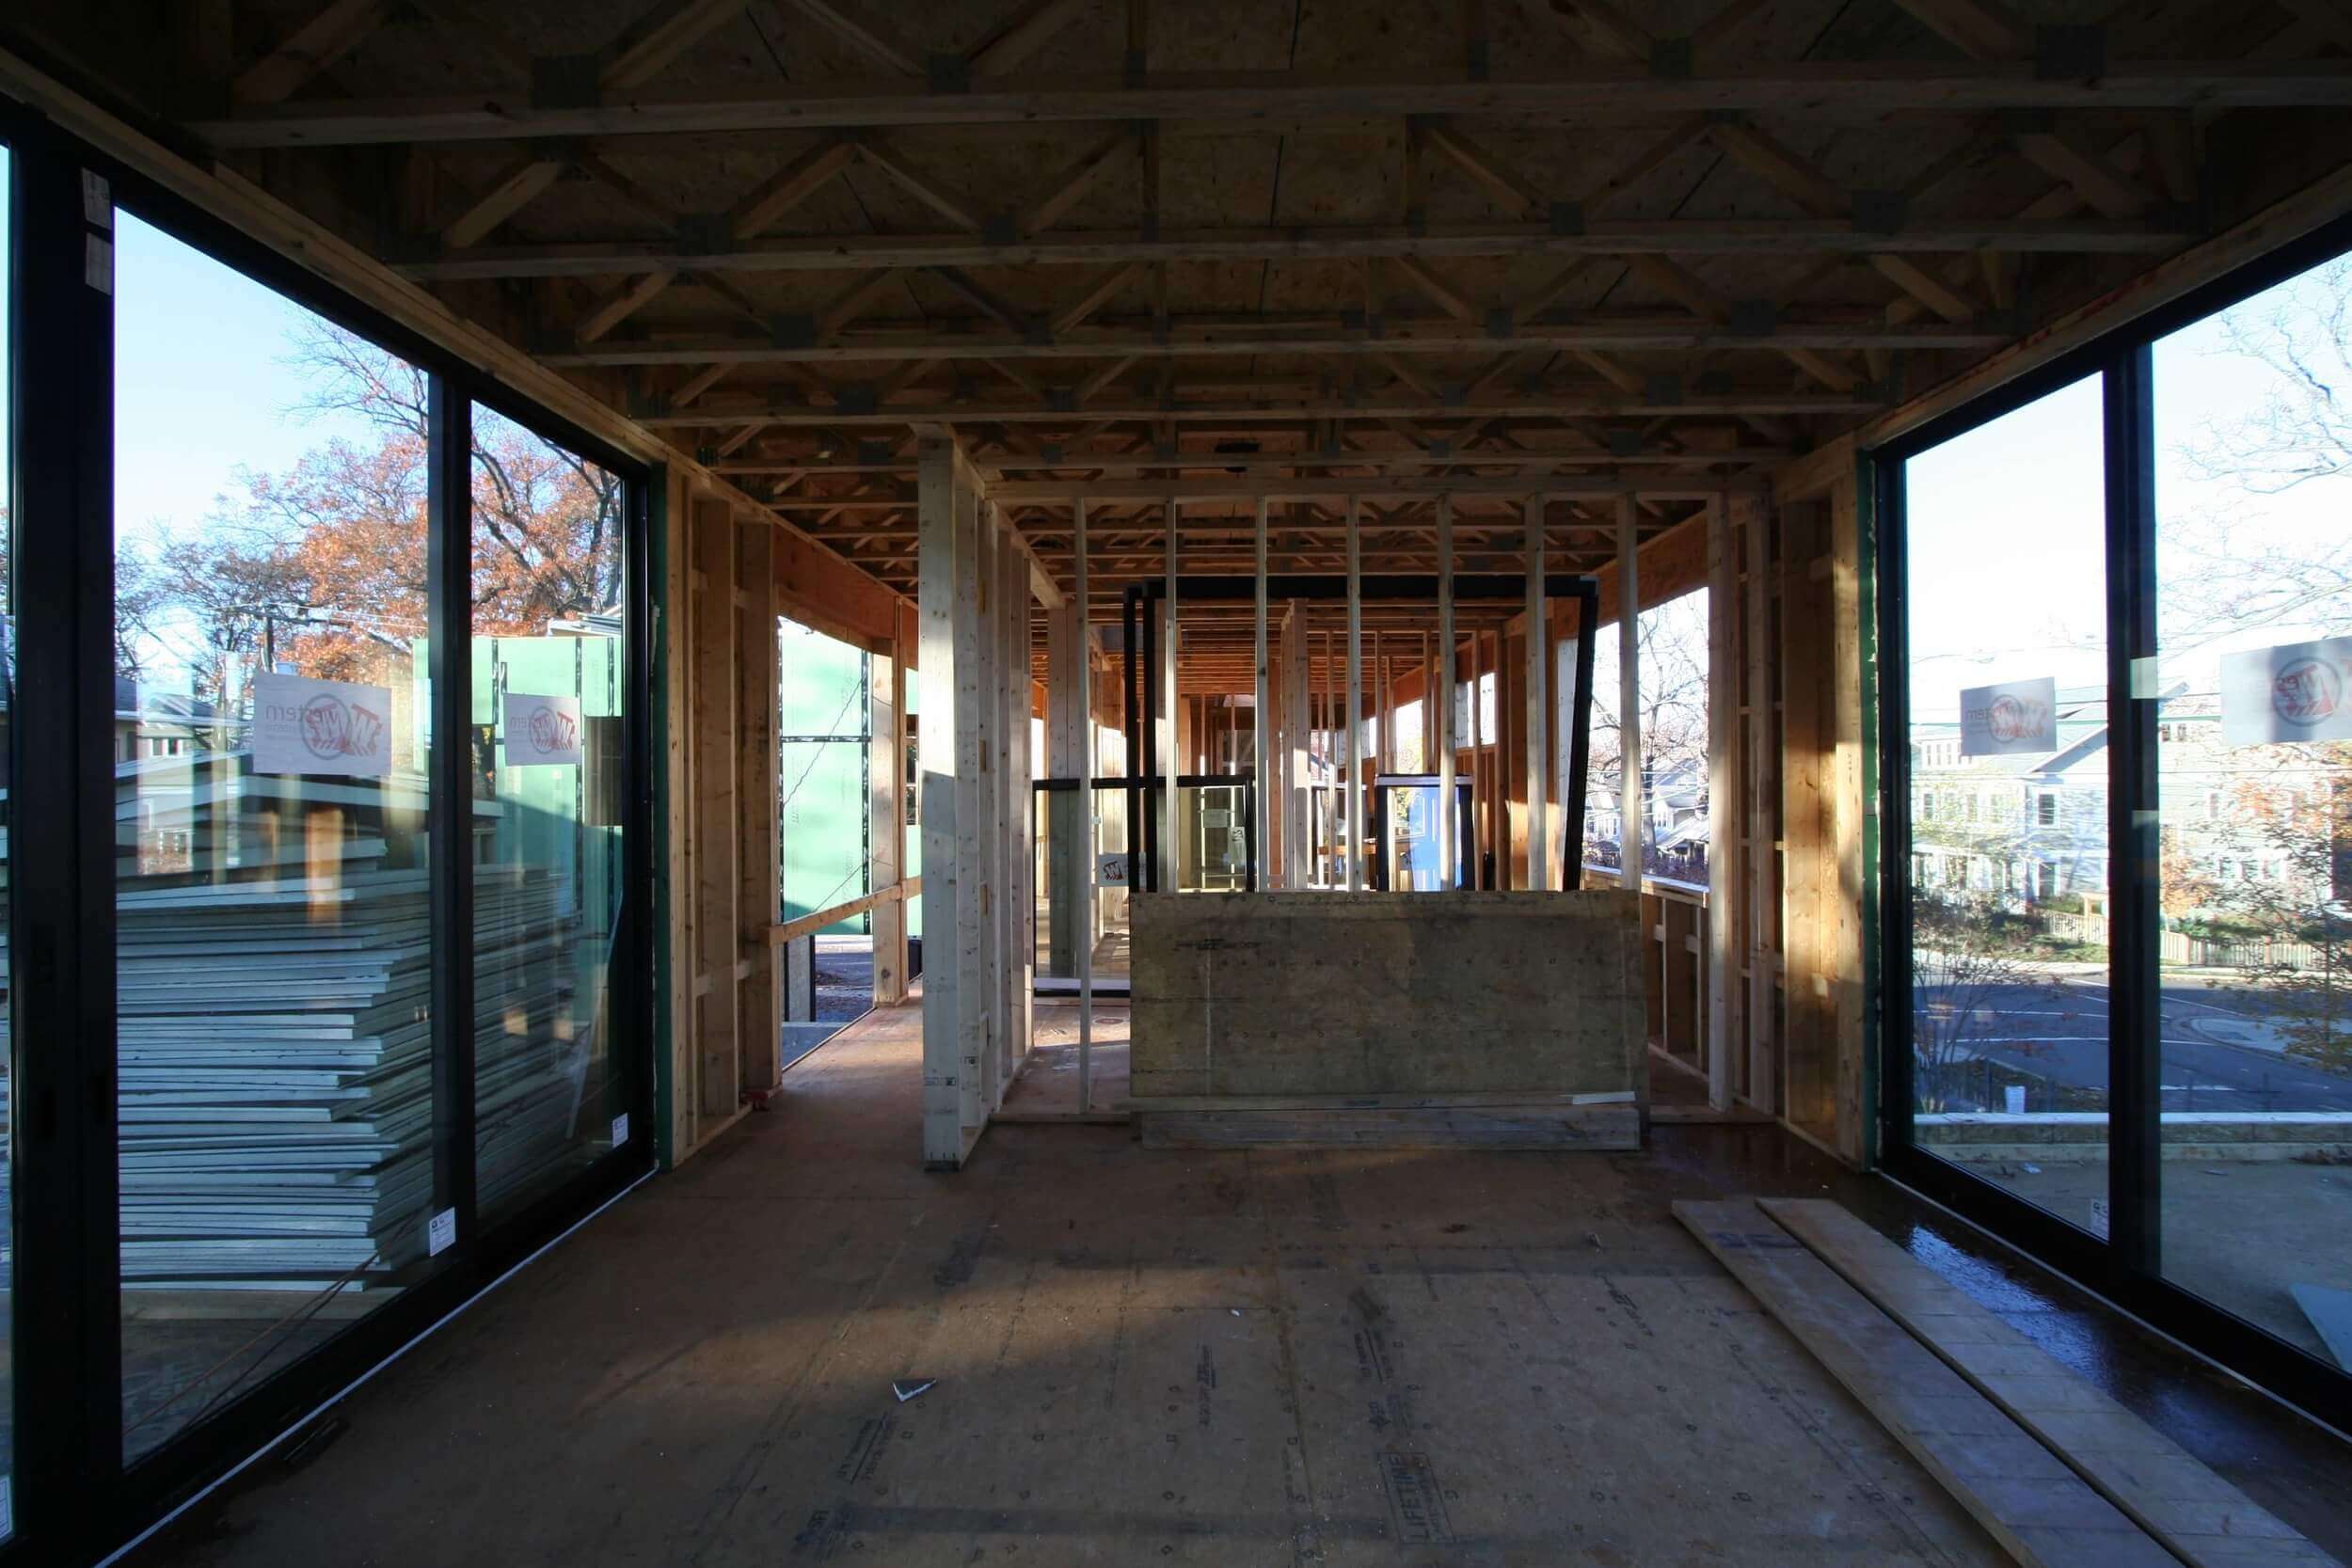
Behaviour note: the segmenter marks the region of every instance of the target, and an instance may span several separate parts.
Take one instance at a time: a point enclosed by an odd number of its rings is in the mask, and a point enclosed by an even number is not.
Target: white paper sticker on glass
[[[322,680],[275,673],[259,673],[254,678],[253,767],[256,772],[377,777],[390,772],[391,691],[388,687]]]
[[[1961,692],[1962,756],[2025,754],[2056,751],[2055,682],[2051,676],[1964,689]]]
[[[583,762],[580,703],[577,697],[509,693],[505,700],[504,751],[508,766],[578,766]]]
[[[2352,638],[2336,638],[2226,656],[2222,660],[2220,678],[2222,734],[2225,744],[2246,745],[2352,739]]]

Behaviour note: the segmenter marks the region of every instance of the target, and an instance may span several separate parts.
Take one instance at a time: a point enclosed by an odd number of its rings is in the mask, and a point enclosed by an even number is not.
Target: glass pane
[[[427,854],[426,481],[422,373],[126,214],[120,216],[116,296],[116,749],[124,1444],[136,1459],[391,1296],[428,1268],[434,1119]]]
[[[2092,376],[1911,459],[1906,467],[1907,670],[1910,708],[1914,1135],[1919,1144],[2099,1236],[2107,1232],[2107,807],[2102,385]]]
[[[0,806],[0,1538],[12,1531],[13,1447],[13,1234],[10,1202],[9,1117],[14,1030],[5,959],[8,952],[7,812]],[[0,143],[0,788],[7,788],[15,676],[15,619],[8,563],[14,554],[9,515],[13,494],[11,463],[13,358],[10,333],[13,251],[10,238],[11,170],[8,149]]]
[[[623,1021],[612,1009],[609,976],[624,887],[623,836],[627,793],[622,740],[626,667],[623,614],[625,487],[617,476],[478,404],[473,415],[471,673],[475,791],[470,860],[475,882],[474,966],[479,1204],[485,1224],[549,1189],[627,1137],[629,1088]]]
[[[1248,872],[1248,810],[1245,785],[1180,785],[1177,801],[1178,844],[1178,892],[1238,892],[1246,888]],[[1330,792],[1343,814],[1343,789]],[[1339,871],[1339,885],[1344,885],[1344,868]],[[1333,853],[1343,853],[1343,846],[1337,846]]]
[[[2311,1318],[2352,1290],[2352,1185],[2341,1169],[2352,1101],[2352,575],[2345,419],[2337,393],[2352,368],[2352,261],[2336,260],[2163,340],[2154,346],[2160,699],[2157,717],[2160,873],[2161,1255],[2166,1276],[2323,1358],[2328,1354]]]

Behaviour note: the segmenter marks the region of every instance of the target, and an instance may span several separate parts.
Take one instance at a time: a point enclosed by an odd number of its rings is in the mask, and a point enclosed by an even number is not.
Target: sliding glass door
[[[66,138],[0,109],[0,1563],[100,1558],[197,1486],[254,1454],[652,1164],[648,731],[651,471]]]
[[[1887,1166],[2288,1399],[2341,1423],[2352,1411],[2352,423],[2340,393],[2352,380],[2352,262],[2347,231],[2196,297],[1880,451],[1884,820],[1883,1146]]]
[[[2107,970],[2105,944],[2088,926],[2104,918],[2107,894],[2105,484],[2101,450],[2103,377],[2092,373],[1912,458],[1906,471],[1904,670],[1908,685],[1911,1124],[1917,1147],[2007,1189],[2097,1237],[2107,1229]],[[2052,1143],[2030,1160],[1983,1131],[2022,1126],[2024,1116]]]
[[[2164,1277],[2319,1358],[2352,1362],[2352,413],[2337,402],[2352,372],[2352,261],[2329,261],[2160,338],[2153,346],[2154,583],[2158,635],[2156,712],[2160,996],[2161,1268]]]

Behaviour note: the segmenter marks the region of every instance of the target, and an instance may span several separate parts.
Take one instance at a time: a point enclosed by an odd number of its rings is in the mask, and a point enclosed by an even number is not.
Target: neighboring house
[[[2058,750],[2042,754],[1963,757],[1958,725],[1915,725],[1910,751],[1914,887],[1993,896],[2014,908],[2104,918],[2109,870],[2106,858],[2109,755],[2104,688],[2077,688],[2058,691]],[[2217,699],[2209,694],[2190,694],[2183,683],[2160,699],[2156,729],[2161,844],[2167,873],[2218,883],[2268,883],[2291,892],[2299,902],[2327,896],[2323,891],[2288,887],[2293,874],[2284,852],[2267,838],[2241,797],[2249,784],[2284,793],[2329,788],[2330,771],[2314,766],[2307,777],[2280,768],[2275,749],[2223,745]],[[2200,911],[2168,907],[2168,917]]]
[[[1915,725],[1912,747],[1913,878],[1915,888],[1989,895],[2018,908],[2054,907],[2087,914],[2106,895],[2107,734],[2104,688],[2058,690],[2056,720],[2057,749],[2045,753],[1963,757],[1959,725]]]
[[[217,710],[212,703],[184,692],[143,689],[135,679],[119,676],[114,681],[113,754],[118,763],[153,757],[200,754],[219,748]]]
[[[1705,759],[1683,758],[1644,770],[1643,794],[1647,842],[1656,847],[1672,838],[1688,838],[1683,830],[1694,821],[1704,823],[1708,813],[1708,776]],[[1594,778],[1588,789],[1584,818],[1586,842],[1621,843],[1622,837],[1621,798],[1614,776]]]

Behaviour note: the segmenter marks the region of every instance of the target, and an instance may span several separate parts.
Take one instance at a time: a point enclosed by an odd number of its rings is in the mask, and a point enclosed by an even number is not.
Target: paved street
[[[2167,978],[2162,990],[2163,1109],[2201,1111],[2352,1111],[2352,1076],[2334,1073],[2283,1056],[2258,993],[2217,988],[2199,980]],[[1976,1056],[2074,1088],[2100,1090],[2107,1085],[2108,988],[2076,975],[2055,975],[2046,982],[1972,990],[1973,1016],[1963,1048]],[[1915,993],[1915,1007],[1934,1006],[1943,988],[1924,988]]]

